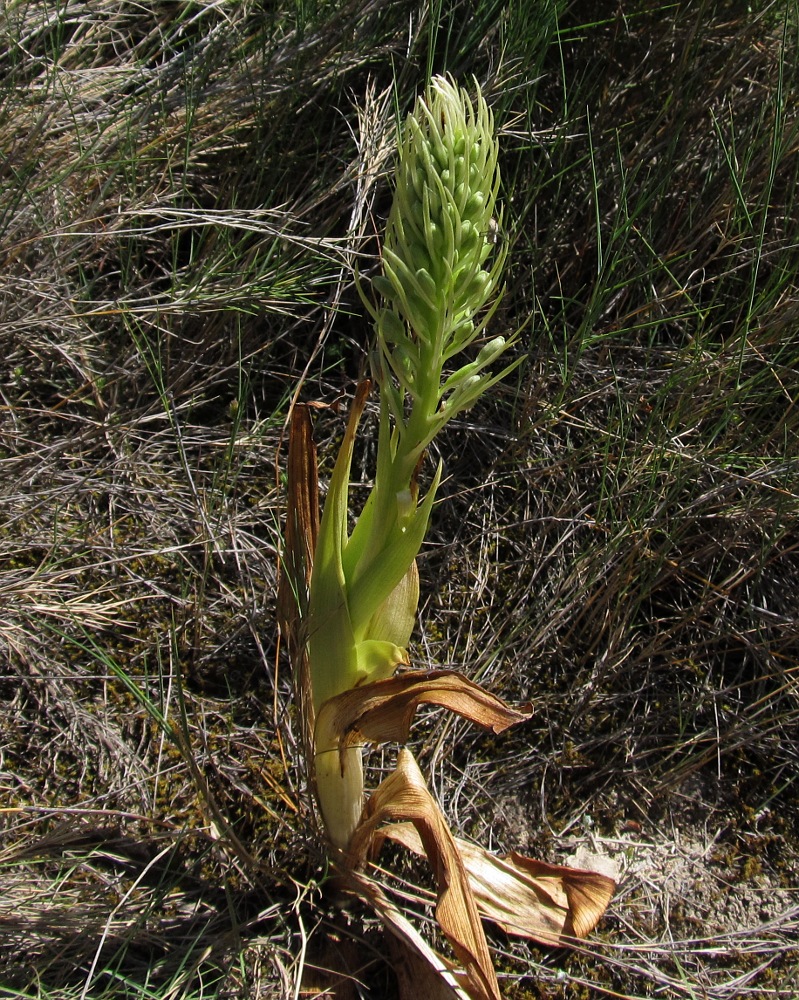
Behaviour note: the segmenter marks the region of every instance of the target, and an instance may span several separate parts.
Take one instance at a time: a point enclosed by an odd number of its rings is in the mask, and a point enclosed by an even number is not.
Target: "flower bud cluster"
[[[400,149],[395,191],[383,252],[383,275],[373,282],[385,303],[375,314],[381,360],[382,390],[387,392],[393,418],[401,428],[405,423],[405,399],[427,411],[431,425],[429,439],[453,416],[470,405],[496,378],[482,371],[509,346],[501,337],[494,338],[472,361],[444,379],[443,367],[453,356],[469,347],[481,334],[493,309],[478,322],[477,318],[496,294],[506,250],[496,247],[494,214],[499,186],[498,149],[492,114],[478,88],[475,101],[447,78],[434,77],[425,99],[420,97],[406,123]],[[399,388],[387,385],[391,372]]]

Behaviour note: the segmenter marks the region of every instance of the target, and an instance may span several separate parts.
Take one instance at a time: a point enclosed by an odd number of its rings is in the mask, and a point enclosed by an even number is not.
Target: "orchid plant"
[[[416,707],[424,702],[442,706],[496,733],[531,716],[531,707],[513,708],[455,671],[412,671],[407,649],[417,612],[419,586],[416,558],[425,536],[442,471],[440,462],[423,492],[419,475],[429,443],[448,423],[515,368],[519,361],[502,362],[514,340],[485,334],[497,306],[506,252],[494,239],[500,178],[493,117],[478,87],[473,100],[449,78],[435,77],[406,120],[400,144],[394,196],[382,252],[383,273],[372,281],[378,304],[361,295],[377,330],[372,373],[379,390],[379,431],[375,483],[354,525],[349,529],[349,482],[354,443],[371,384],[358,386],[320,520],[310,410],[300,405],[293,412],[289,453],[288,515],[280,599],[281,624],[295,669],[310,771],[332,859],[400,937],[430,961],[462,997],[497,1000],[499,991],[481,924],[483,915],[512,932],[552,944],[589,933],[601,915],[615,887],[612,879],[599,873],[543,864],[515,854],[503,860],[453,837],[408,747],[399,750],[396,770],[366,799],[362,761],[365,744],[406,743]],[[464,971],[460,976],[430,951],[362,868],[387,837],[428,858],[440,883],[436,915]]]

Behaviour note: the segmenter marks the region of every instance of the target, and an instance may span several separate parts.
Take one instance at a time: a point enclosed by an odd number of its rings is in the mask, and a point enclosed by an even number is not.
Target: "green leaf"
[[[433,481],[422,504],[409,518],[405,526],[396,521],[389,531],[379,553],[362,569],[359,564],[355,578],[350,583],[349,602],[352,622],[357,639],[366,638],[365,631],[372,616],[400,582],[418,553],[423,542],[436,493],[442,474],[442,467],[440,463]]]
[[[354,636],[347,599],[347,588],[342,559],[347,540],[349,480],[354,440],[370,387],[369,381],[359,385],[350,413],[348,424],[333,472],[319,531],[310,588],[309,605],[309,659],[314,706],[318,708],[328,698],[352,686],[357,680],[357,661]]]

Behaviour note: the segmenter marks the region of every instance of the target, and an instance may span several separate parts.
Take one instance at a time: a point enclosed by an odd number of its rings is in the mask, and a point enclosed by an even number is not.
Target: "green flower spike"
[[[512,364],[495,375],[486,370],[510,345],[501,337],[494,338],[452,374],[443,371],[454,356],[470,347],[481,335],[495,308],[505,251],[496,248],[492,233],[499,179],[493,118],[478,88],[475,103],[449,80],[437,76],[406,122],[399,151],[395,193],[383,251],[383,273],[373,284],[383,301],[378,307],[366,303],[376,325],[375,377],[380,389],[380,423],[375,484],[352,532],[348,535],[348,488],[354,440],[369,385],[360,386],[332,477],[321,523],[311,579],[308,618],[308,654],[315,715],[328,700],[355,687],[390,677],[398,666],[408,662],[406,649],[415,619],[419,593],[415,560],[424,538],[441,473],[440,465],[423,499],[419,499],[417,473],[426,448],[442,427],[516,366]],[[342,744],[338,734],[322,723],[315,735],[317,792],[327,832],[335,845],[345,849],[362,812],[363,784],[360,747]]]
[[[309,408],[298,404],[291,416],[286,545],[279,608],[295,671],[307,755],[313,757],[316,792],[335,867],[348,891],[356,891],[394,932],[396,945],[428,963],[448,985],[445,991],[475,1000],[502,1000],[481,921],[489,918],[510,933],[561,946],[589,933],[603,914],[616,885],[610,875],[542,863],[515,853],[502,858],[453,836],[407,745],[417,707],[434,704],[496,734],[531,717],[532,705],[513,708],[455,670],[394,670],[409,663],[407,647],[416,617],[419,589],[415,560],[423,541],[441,475],[441,464],[421,498],[418,478],[425,450],[443,426],[516,366],[512,363],[495,374],[489,368],[510,346],[502,337],[484,338],[484,330],[496,307],[505,251],[496,247],[497,147],[492,118],[478,89],[474,102],[449,80],[436,77],[405,123],[383,255],[383,274],[373,282],[381,302],[366,303],[378,331],[372,366],[381,396],[375,483],[350,535],[349,531],[349,478],[355,438],[371,385],[359,385],[330,484],[320,524],[316,502],[316,467]],[[364,868],[387,838],[427,858],[436,879],[436,919],[462,969],[454,971],[437,956]],[[364,802],[362,744],[399,744],[396,766]],[[471,348],[468,357],[453,364],[456,355]]]

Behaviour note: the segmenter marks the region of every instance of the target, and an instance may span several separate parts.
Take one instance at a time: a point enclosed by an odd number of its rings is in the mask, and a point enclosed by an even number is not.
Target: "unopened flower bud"
[[[502,336],[497,336],[482,347],[477,358],[477,364],[482,368],[489,364],[505,350],[506,344],[506,339]]]

